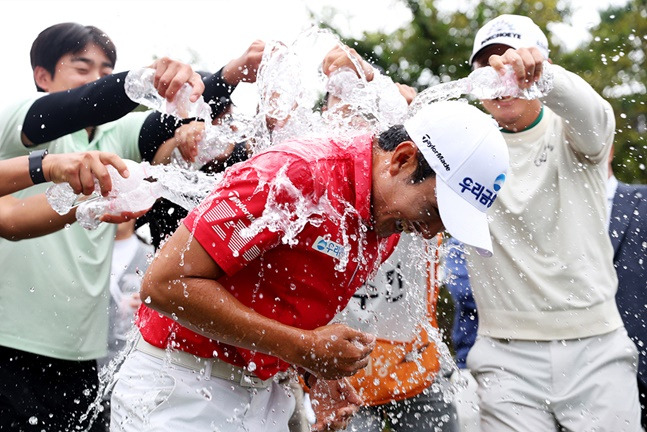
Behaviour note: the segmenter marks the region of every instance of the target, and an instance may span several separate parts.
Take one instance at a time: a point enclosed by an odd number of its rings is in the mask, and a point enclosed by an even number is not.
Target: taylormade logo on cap
[[[450,171],[451,169],[449,165],[445,160],[442,154],[437,150],[435,146],[431,141],[429,135],[423,135],[422,140],[427,146],[436,156],[446,171]]]
[[[505,45],[515,49],[536,47],[543,54],[545,58],[549,57],[548,41],[541,29],[529,18],[524,16],[503,14],[485,24],[477,33],[475,37],[472,53],[469,60],[470,65],[473,61],[475,56],[484,48],[490,45],[499,44]]]
[[[436,191],[440,216],[447,230],[456,238],[466,244],[476,247],[479,252],[485,255],[491,254],[492,248],[487,221],[486,212],[496,200],[498,192],[504,184],[508,166],[508,151],[504,140],[494,119],[467,103],[455,101],[444,101],[427,105],[404,123],[404,127],[411,138],[436,174]]]

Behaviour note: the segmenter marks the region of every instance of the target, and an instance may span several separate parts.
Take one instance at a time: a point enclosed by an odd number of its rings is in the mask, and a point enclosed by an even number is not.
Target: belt
[[[135,348],[136,350],[162,360],[168,361],[172,364],[186,368],[218,378],[236,382],[243,387],[262,388],[267,388],[272,384],[273,379],[262,380],[250,372],[245,369],[225,362],[216,358],[204,358],[182,351],[170,349],[165,350],[157,347],[147,342],[140,336]]]

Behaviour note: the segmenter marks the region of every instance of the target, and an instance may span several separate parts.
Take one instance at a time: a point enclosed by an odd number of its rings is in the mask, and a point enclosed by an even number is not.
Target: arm
[[[322,377],[333,379],[352,374],[366,365],[374,344],[374,338],[340,324],[329,325],[310,331],[289,326],[262,315],[243,305],[225,288],[217,280],[225,274],[191,235],[187,228],[182,225],[168,241],[148,269],[142,284],[141,297],[151,301],[146,305],[165,315],[170,316],[180,324],[202,335],[224,343],[276,356],[294,365],[300,366]]]
[[[611,105],[605,100],[585,81],[580,77],[568,71],[557,65],[553,65],[551,69],[554,73],[554,88],[542,101],[558,115],[566,120],[565,126],[570,144],[576,152],[588,156],[598,163],[606,158],[613,140],[615,128],[615,118]]]
[[[12,196],[5,196],[0,199],[0,237],[13,241],[37,237],[57,231],[76,221],[75,217],[76,208],[62,216],[55,212],[49,204],[44,194],[40,194],[24,199],[18,199]]]
[[[42,161],[45,180],[57,183],[68,182],[76,193],[91,194],[94,190],[96,178],[105,197],[112,188],[112,182],[105,165],[113,165],[124,178],[129,176],[126,164],[116,154],[94,151],[79,153],[57,154],[47,154]],[[17,240],[36,237],[54,232],[75,221],[76,210],[74,209],[65,215],[59,215],[51,207],[43,193],[23,199],[7,196],[0,197],[0,237],[12,240]],[[27,156],[0,161],[0,171],[2,178],[0,185],[1,195],[15,192],[33,185],[29,172]],[[140,213],[124,213],[118,216],[104,217],[103,221],[117,223],[138,216]]]
[[[586,155],[596,162],[600,162],[606,158],[609,147],[613,140],[615,125],[615,120],[612,108],[591,86],[578,76],[556,65],[551,65],[551,71],[554,75],[553,90],[541,100],[559,116],[566,120],[565,125],[570,144],[576,152]],[[523,88],[529,87],[540,78],[543,71],[543,62],[546,60],[537,48],[522,48],[517,50],[509,49],[502,56],[494,55],[489,58],[489,64],[501,73],[506,64],[511,65],[517,77],[519,86]]]
[[[123,177],[128,177],[127,165],[117,155],[105,152],[92,151],[79,153],[57,154],[47,154],[42,161],[42,169],[45,180],[57,183],[68,182],[75,193],[91,194],[94,190],[94,179],[98,180],[103,196],[107,196],[112,187],[112,183],[106,165],[113,165]],[[0,183],[0,196],[10,194],[34,185],[29,173],[28,156],[22,156],[15,158],[0,161],[0,172],[2,181]]]
[[[122,117],[134,109],[138,105],[129,99],[124,90],[124,83],[127,72],[123,72],[104,77],[96,81],[71,90],[47,94],[34,102],[27,113],[23,122],[21,138],[24,145],[28,147],[45,143],[85,128],[100,125]]]

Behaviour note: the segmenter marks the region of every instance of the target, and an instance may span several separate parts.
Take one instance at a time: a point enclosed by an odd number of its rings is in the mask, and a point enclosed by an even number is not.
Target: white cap
[[[549,51],[547,38],[539,27],[529,18],[525,16],[504,14],[499,16],[485,24],[477,33],[474,42],[472,53],[468,62],[472,64],[475,56],[484,48],[490,45],[497,44],[502,44],[515,49],[535,47],[543,54],[545,58],[549,58]]]
[[[409,135],[436,174],[436,189],[439,211],[442,222],[449,233],[460,241],[476,248],[481,255],[492,256],[492,246],[486,213],[494,201],[505,180],[509,164],[508,149],[496,123],[491,117],[478,109],[464,102],[454,101],[442,101],[425,106],[411,118],[404,122],[404,126]]]

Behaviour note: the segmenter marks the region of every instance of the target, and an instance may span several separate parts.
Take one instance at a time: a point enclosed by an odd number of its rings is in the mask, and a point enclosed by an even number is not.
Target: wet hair
[[[381,149],[389,152],[394,151],[399,144],[406,141],[412,141],[409,135],[403,125],[394,125],[387,130],[381,133],[378,138],[378,145]],[[418,148],[416,156],[417,158],[417,169],[412,173],[411,178],[412,183],[419,183],[428,178],[435,176],[435,173],[428,163]]]
[[[75,23],[62,23],[51,26],[42,31],[34,41],[31,48],[30,55],[32,69],[41,66],[46,70],[54,77],[56,70],[56,65],[60,58],[67,54],[75,54],[80,52],[89,44],[95,44],[102,50],[114,67],[117,57],[115,45],[109,37],[101,30],[93,26],[85,26]],[[45,91],[36,84],[38,91],[43,92]]]

